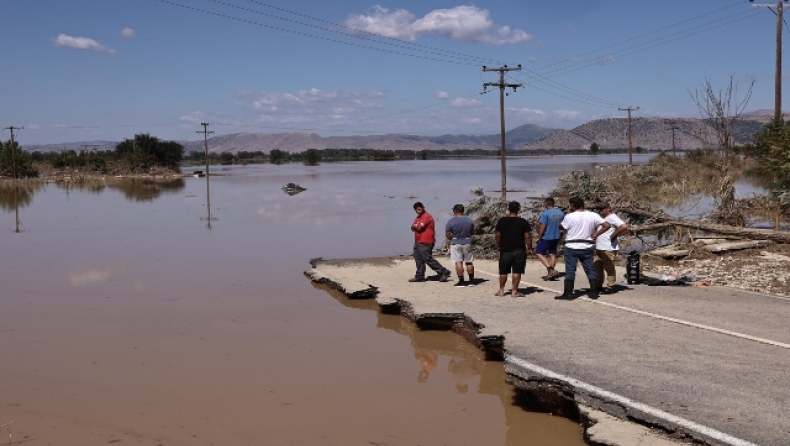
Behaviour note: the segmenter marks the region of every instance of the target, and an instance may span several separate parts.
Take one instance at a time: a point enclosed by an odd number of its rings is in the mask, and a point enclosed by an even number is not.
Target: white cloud
[[[90,38],[69,36],[65,34],[59,34],[53,41],[54,45],[58,47],[64,47],[79,50],[94,51],[110,55],[117,55],[116,51],[98,43],[98,42]]]
[[[480,100],[467,98],[457,98],[451,101],[451,106],[459,108],[478,108],[483,107],[483,103]]]
[[[438,9],[430,12],[422,18],[415,20],[415,15],[405,9],[399,9],[392,12],[388,9],[376,5],[370,15],[350,15],[345,24],[351,28],[388,37],[412,41],[421,35],[431,34],[445,37],[453,40],[475,42],[493,45],[514,44],[529,40],[533,37],[521,30],[512,29],[508,26],[496,26],[491,19],[489,11],[472,6],[459,6],[448,9]]]
[[[449,99],[451,96],[448,92],[444,91],[439,91],[435,93],[437,99]]]
[[[480,124],[483,122],[481,118],[476,118],[466,117],[468,118],[463,118],[461,119],[461,123],[466,124]]]
[[[415,17],[413,14],[403,9],[399,9],[390,13],[389,9],[376,5],[371,15],[350,15],[346,21],[345,25],[358,30],[376,34],[387,37],[410,41],[415,40],[416,36],[412,27],[412,22]]]
[[[135,32],[133,29],[129,28],[125,28],[121,31],[121,35],[125,37],[131,37],[135,36]]]

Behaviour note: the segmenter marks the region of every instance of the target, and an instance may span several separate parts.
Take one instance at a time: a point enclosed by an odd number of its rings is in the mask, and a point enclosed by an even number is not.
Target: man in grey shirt
[[[451,241],[450,253],[451,261],[455,262],[455,267],[459,280],[454,286],[459,287],[474,286],[474,257],[472,247],[472,235],[474,231],[474,223],[472,219],[464,214],[464,206],[460,204],[456,204],[453,208],[454,215],[447,223],[445,229],[446,238]],[[468,282],[464,282],[464,264],[466,264],[466,268],[469,278]]]

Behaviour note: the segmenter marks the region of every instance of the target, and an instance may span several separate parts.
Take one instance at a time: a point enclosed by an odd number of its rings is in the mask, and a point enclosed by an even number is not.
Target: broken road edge
[[[450,331],[460,335],[468,342],[482,350],[489,361],[503,361],[508,383],[514,387],[537,410],[570,419],[581,426],[584,439],[590,446],[628,446],[636,444],[655,446],[668,446],[682,444],[698,444],[714,446],[758,446],[751,443],[672,415],[566,376],[560,375],[511,355],[505,349],[505,335],[480,335],[483,325],[462,313],[416,313],[411,303],[404,299],[380,297],[376,285],[360,282],[341,283],[322,274],[317,267],[324,262],[328,264],[365,261],[366,259],[342,260],[328,260],[317,258],[309,260],[312,268],[304,273],[310,280],[341,292],[350,299],[375,299],[382,313],[403,316],[421,329]]]

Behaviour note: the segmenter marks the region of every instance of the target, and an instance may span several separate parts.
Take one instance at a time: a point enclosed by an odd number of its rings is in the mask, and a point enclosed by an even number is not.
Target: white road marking
[[[737,438],[725,433],[677,416],[645,404],[634,401],[624,396],[617,394],[578,380],[549,370],[515,357],[507,355],[504,361],[547,378],[565,382],[576,388],[601,397],[609,401],[613,401],[625,406],[663,420],[672,424],[732,446],[757,446],[756,444]]]
[[[790,349],[790,344],[750,335],[701,324],[696,323],[636,309],[597,300],[583,299],[585,301],[649,317],[674,323],[700,329],[756,342],[786,349]],[[542,286],[528,282],[521,281],[521,283],[557,294],[561,294],[561,292]],[[484,274],[492,276],[499,276],[488,272],[480,271]]]

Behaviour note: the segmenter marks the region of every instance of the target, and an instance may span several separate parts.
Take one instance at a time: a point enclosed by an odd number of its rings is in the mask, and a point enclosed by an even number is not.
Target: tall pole
[[[523,84],[509,84],[505,82],[505,73],[509,71],[521,71],[521,64],[516,67],[509,67],[505,65],[499,68],[489,68],[485,66],[482,67],[484,72],[498,72],[500,76],[499,82],[494,83],[492,82],[484,83],[484,92],[487,87],[499,87],[500,91],[500,129],[501,151],[501,203],[504,208],[507,202],[506,197],[506,152],[505,129],[505,119],[504,108],[505,88],[512,88],[514,92],[520,87],[523,87]]]
[[[12,159],[13,167],[13,176],[15,180],[17,177],[16,153],[16,145],[14,139],[14,130],[24,129],[24,127],[9,126],[4,129],[10,130],[11,138]]]
[[[200,123],[204,127],[203,131],[196,132],[204,134],[205,154],[206,170],[207,206],[207,227],[211,230],[211,219],[212,221],[210,210],[210,185],[209,166],[209,162],[208,147],[207,138],[209,134],[213,134],[214,132],[208,130],[209,123]]]
[[[776,4],[752,4],[753,7],[765,7],[772,11],[777,16],[776,39],[776,56],[775,79],[775,106],[774,123],[779,126],[782,122],[781,98],[782,80],[782,39],[783,25],[784,21],[783,16],[784,3],[788,3],[788,0],[778,0]],[[748,0],[752,2],[755,0]]]
[[[673,121],[669,121],[671,132],[672,130],[672,148],[673,156],[676,156],[675,134],[675,130],[680,128],[674,123],[676,122]]]
[[[629,166],[633,166],[632,159],[632,127],[631,112],[635,110],[639,110],[639,107],[630,107],[626,108],[619,108],[620,111],[628,111],[628,140],[629,144],[628,148],[629,160]]]
[[[777,18],[776,41],[776,57],[775,80],[775,113],[774,120],[776,125],[780,125],[782,120],[781,99],[781,95],[782,83],[781,79],[782,73],[782,43],[783,21],[783,2],[779,1],[777,5],[777,10],[776,14]]]

